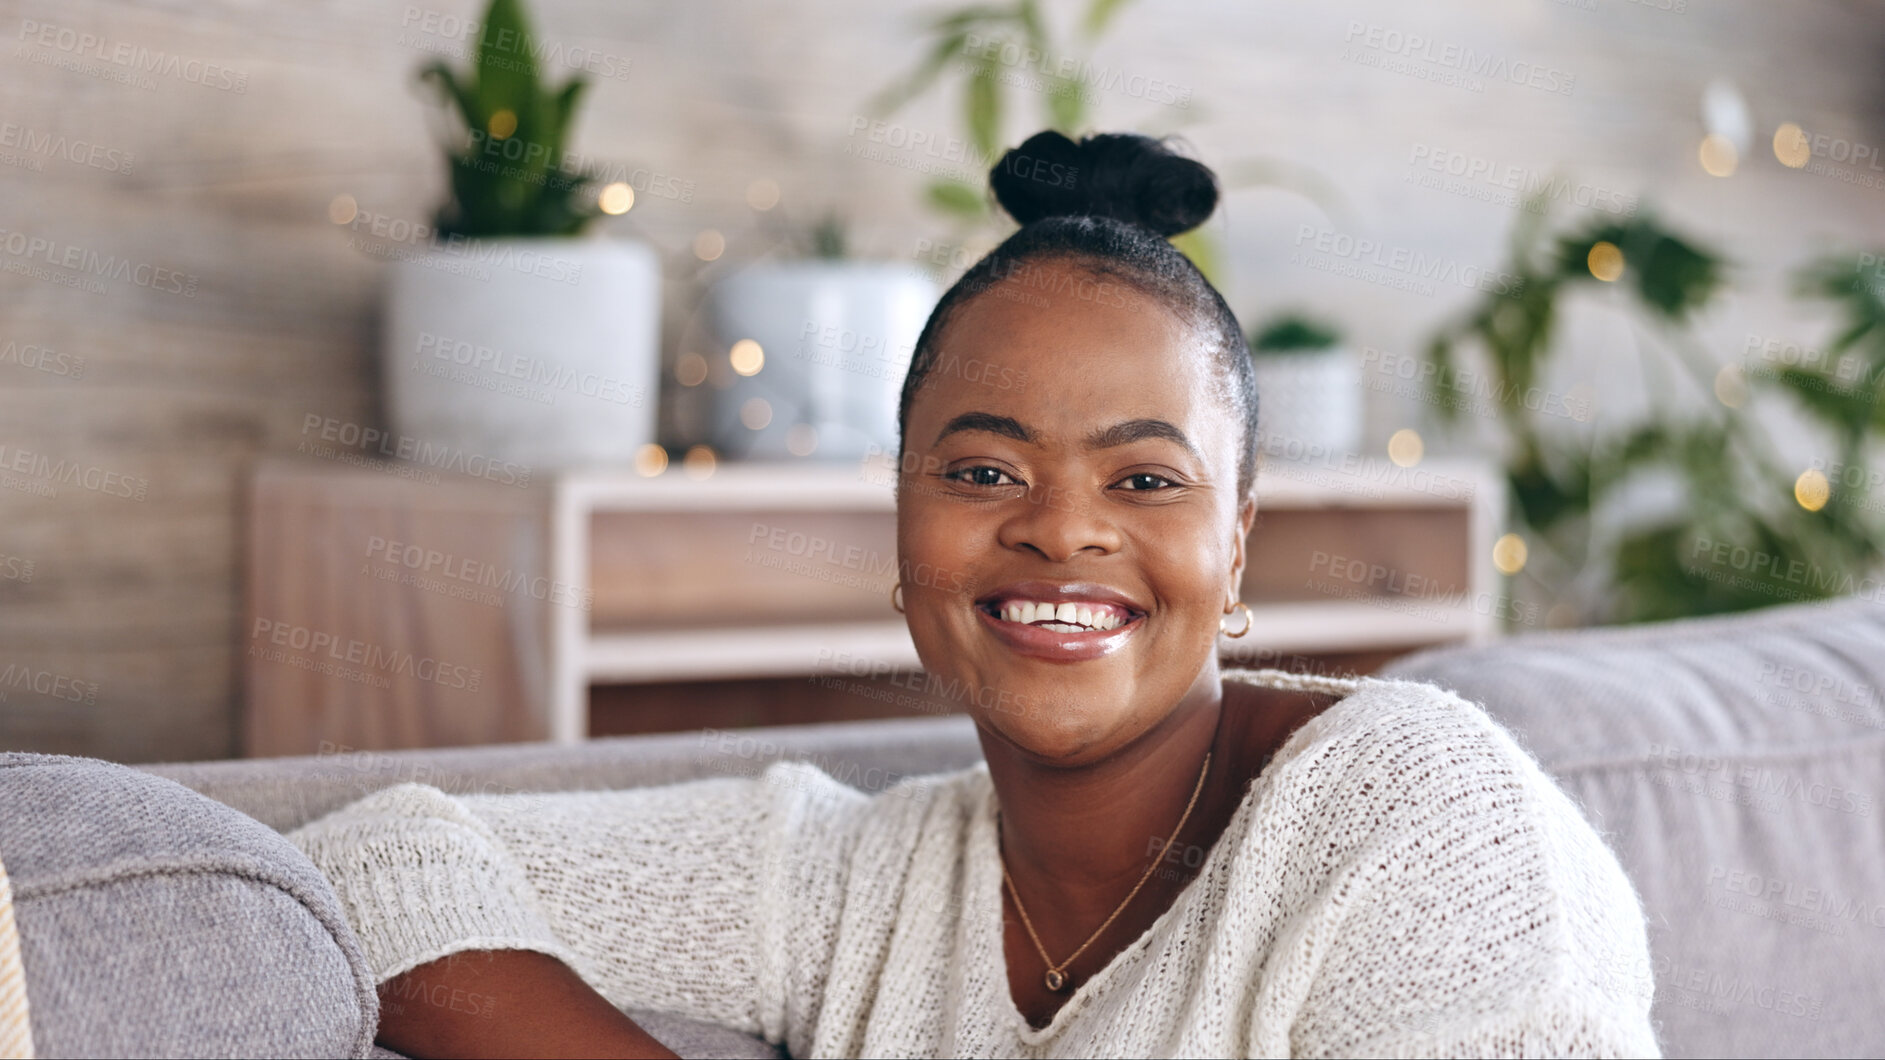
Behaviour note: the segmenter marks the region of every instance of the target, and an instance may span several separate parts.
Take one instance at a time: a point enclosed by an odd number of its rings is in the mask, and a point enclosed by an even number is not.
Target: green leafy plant
[[[985,169],[997,160],[1001,146],[1001,130],[1010,106],[1002,67],[1003,55],[1065,57],[1079,67],[1085,59],[1058,48],[1038,0],[1018,0],[1008,5],[971,4],[933,16],[925,27],[926,53],[916,67],[878,95],[871,105],[874,110],[893,112],[928,89],[953,68],[962,75],[962,121],[973,163]],[[1043,126],[1076,138],[1087,125],[1090,100],[1087,87],[1053,69],[1058,63],[1026,71],[1047,87],[1041,93]],[[981,185],[945,177],[930,181],[925,191],[930,205],[942,212],[973,224],[990,218],[990,208]],[[1079,35],[1082,47],[1091,47],[1130,0],[1088,0]]]
[[[1834,439],[1844,481],[1869,482],[1866,452],[1885,427],[1885,308],[1875,287],[1857,283],[1854,259],[1827,259],[1800,271],[1797,292],[1834,303],[1845,319],[1829,351],[1839,370],[1793,366],[1762,373],[1714,363],[1692,334],[1691,322],[1725,285],[1726,265],[1716,253],[1663,227],[1647,212],[1629,220],[1598,220],[1552,237],[1533,216],[1517,229],[1507,269],[1515,280],[1437,332],[1428,345],[1430,398],[1446,420],[1457,420],[1462,406],[1455,382],[1463,350],[1477,349],[1490,373],[1514,528],[1528,544],[1522,577],[1551,604],[1569,606],[1579,621],[1642,621],[1748,609],[1781,602],[1841,595],[1881,561],[1883,536],[1861,490],[1850,490],[1785,463],[1751,407],[1764,394],[1782,392]],[[1613,283],[1636,310],[1647,415],[1630,424],[1596,429],[1588,406],[1537,399],[1565,299]],[[1624,490],[1647,479],[1674,486],[1677,503],[1656,508],[1622,503]]]
[[[482,20],[472,72],[462,77],[443,62],[433,62],[420,71],[421,80],[435,87],[457,114],[456,144],[447,148],[451,196],[438,212],[436,223],[441,234],[489,237],[514,236],[564,236],[577,234],[601,212],[585,189],[594,176],[568,161],[566,143],[586,81],[577,75],[555,89],[540,78],[534,41],[520,0],[492,0]]]
[[[1002,69],[1006,56],[1042,57],[1038,65],[1023,62],[1022,78],[1040,86],[1041,115],[1030,131],[1048,127],[1073,139],[1090,132],[1093,88],[1060,71],[1089,69],[1089,54],[1132,0],[1085,0],[1067,48],[1051,28],[1040,0],[1016,0],[1007,4],[971,3],[931,15],[923,26],[924,52],[918,63],[875,97],[868,107],[877,113],[892,113],[954,72],[960,76],[960,115],[970,167],[986,170],[1000,158],[1004,123],[1013,110],[1008,92],[1011,77]],[[1230,186],[1278,186],[1304,195],[1326,208],[1340,200],[1332,184],[1309,169],[1278,159],[1257,157],[1234,162],[1220,170]],[[939,177],[925,185],[925,203],[965,229],[989,224],[996,218],[982,182]],[[1210,229],[1201,226],[1171,239],[1215,286],[1223,288],[1227,282],[1224,252]]]
[[[1340,342],[1340,335],[1334,326],[1298,313],[1291,312],[1280,315],[1253,332],[1248,341],[1252,354],[1257,356],[1298,354],[1332,348]]]

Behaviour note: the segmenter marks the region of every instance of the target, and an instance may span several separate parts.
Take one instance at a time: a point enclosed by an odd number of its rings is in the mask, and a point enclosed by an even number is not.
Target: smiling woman
[[[993,171],[994,190],[1022,227],[944,295],[918,344],[900,402],[899,601],[925,669],[959,692],[977,726],[986,763],[864,794],[803,763],[778,763],[757,779],[712,780],[625,792],[455,798],[411,783],[383,791],[293,834],[333,881],[388,998],[380,1040],[410,1055],[665,1055],[619,1008],[664,1009],[756,1034],[796,1055],[1651,1055],[1658,1049],[1648,1021],[1650,972],[1641,905],[1610,851],[1534,761],[1477,707],[1428,684],[1218,669],[1217,637],[1249,629],[1235,617],[1252,521],[1257,397],[1240,327],[1218,293],[1165,238],[1203,222],[1218,200],[1211,171],[1144,137],[1041,134]],[[478,1017],[407,1000],[462,989],[487,999]]]

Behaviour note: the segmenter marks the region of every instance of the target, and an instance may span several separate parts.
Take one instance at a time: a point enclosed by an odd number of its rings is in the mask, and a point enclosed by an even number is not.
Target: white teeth
[[[1003,605],[999,613],[1002,620],[1029,625],[1039,624],[1044,628],[1062,632],[1082,632],[1112,630],[1125,624],[1129,619],[1104,606],[1066,602],[1057,603],[1024,601],[1011,601]]]

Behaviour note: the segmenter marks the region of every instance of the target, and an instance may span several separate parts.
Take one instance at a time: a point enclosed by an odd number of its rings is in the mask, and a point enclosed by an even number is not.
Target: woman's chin
[[[977,723],[1029,757],[1041,762],[1078,766],[1102,756],[1109,737],[1117,732],[1121,719],[1113,710],[1097,707],[1092,703],[1056,699],[1031,699],[1023,710],[977,709]]]

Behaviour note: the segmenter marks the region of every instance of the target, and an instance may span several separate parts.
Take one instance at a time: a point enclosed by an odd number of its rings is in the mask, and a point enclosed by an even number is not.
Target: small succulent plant
[[[1332,325],[1292,312],[1276,317],[1249,337],[1250,352],[1257,356],[1298,354],[1323,350],[1336,346],[1340,340],[1340,334]]]
[[[569,236],[577,234],[601,212],[586,188],[593,176],[572,161],[566,147],[577,105],[588,83],[576,75],[554,90],[540,76],[536,47],[520,0],[491,0],[480,27],[472,70],[462,77],[441,60],[421,69],[421,80],[436,87],[462,123],[461,139],[447,149],[452,197],[438,210],[437,229],[441,234],[486,237],[519,236]]]

